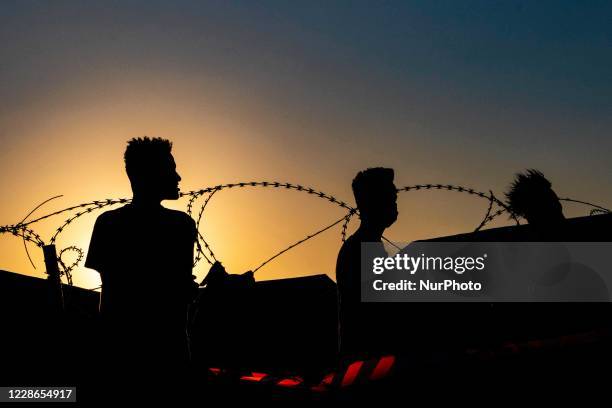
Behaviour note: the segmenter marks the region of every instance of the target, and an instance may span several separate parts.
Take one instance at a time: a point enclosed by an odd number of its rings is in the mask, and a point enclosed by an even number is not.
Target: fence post
[[[57,306],[57,310],[61,312],[64,310],[64,301],[57,254],[55,245],[45,245],[43,248],[44,259],[46,268],[47,277],[50,287],[50,296],[53,305]]]

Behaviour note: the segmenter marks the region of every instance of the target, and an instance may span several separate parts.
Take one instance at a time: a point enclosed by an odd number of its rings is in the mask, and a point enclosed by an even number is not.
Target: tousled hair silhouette
[[[369,168],[358,173],[352,181],[352,188],[358,208],[363,209],[370,202],[378,196],[377,192],[381,190],[381,187],[385,187],[393,183],[394,177],[394,170],[390,168],[377,167],[375,168]]]
[[[145,136],[141,138],[133,138],[129,140],[124,155],[126,171],[131,180],[134,177],[138,178],[147,171],[150,166],[155,166],[159,159],[167,157],[171,154],[172,142],[166,139],[157,137],[151,138]]]
[[[549,191],[552,187],[551,182],[539,171],[535,169],[529,169],[522,173],[517,173],[515,179],[506,193],[507,203],[510,208],[516,215],[524,217],[528,211],[532,201],[544,191]]]

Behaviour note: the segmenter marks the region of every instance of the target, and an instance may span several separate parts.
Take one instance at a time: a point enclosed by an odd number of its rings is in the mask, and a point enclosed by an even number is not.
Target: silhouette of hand
[[[201,286],[213,284],[213,285],[222,281],[226,278],[228,274],[223,265],[217,260],[211,267],[208,273],[201,283]]]
[[[224,266],[218,261],[216,261],[211,267],[209,271],[209,274],[213,274],[214,276],[219,275],[223,275],[227,274],[227,272]]]
[[[252,271],[247,271],[241,275],[244,279],[244,280],[247,284],[251,284],[255,282],[254,276],[254,272]]]

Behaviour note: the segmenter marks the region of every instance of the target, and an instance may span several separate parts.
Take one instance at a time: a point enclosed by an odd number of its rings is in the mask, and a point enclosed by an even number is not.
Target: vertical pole
[[[43,248],[44,259],[46,268],[46,272],[48,276],[47,279],[50,285],[50,292],[52,304],[56,306],[58,311],[61,312],[64,310],[64,302],[59,267],[55,245],[45,245]]]

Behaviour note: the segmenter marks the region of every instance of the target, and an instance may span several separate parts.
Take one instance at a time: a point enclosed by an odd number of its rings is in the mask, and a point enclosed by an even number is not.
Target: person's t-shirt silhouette
[[[102,286],[100,310],[105,334],[103,340],[110,359],[122,359],[138,364],[146,360],[150,365],[159,362],[185,362],[188,357],[186,330],[187,308],[194,294],[195,286],[192,274],[194,244],[197,238],[195,223],[186,213],[165,208],[160,203],[162,199],[178,199],[178,177],[170,150],[170,142],[159,139],[132,139],[126,152],[126,165],[134,193],[133,202],[122,207],[106,212],[99,216],[95,224],[85,266],[96,270],[101,274]]]
[[[129,204],[123,207],[106,212],[97,219],[92,236],[86,266],[98,270],[102,274],[103,290],[99,312],[107,318],[132,321],[135,325],[139,325],[138,320],[154,320],[156,326],[165,326],[182,321],[193,283],[191,272],[193,261],[193,247],[196,237],[195,225],[192,219],[184,213],[164,208],[160,205],[153,207],[140,207],[134,204]]]

